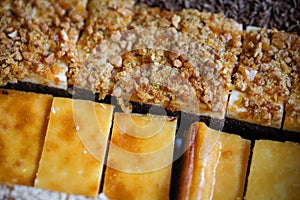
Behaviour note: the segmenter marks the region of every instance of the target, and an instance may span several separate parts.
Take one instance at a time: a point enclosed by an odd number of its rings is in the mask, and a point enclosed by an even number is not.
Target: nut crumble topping
[[[129,0],[124,2],[116,1],[91,1],[89,5],[90,13],[87,22],[87,26],[82,37],[79,42],[79,51],[82,62],[77,68],[71,69],[70,80],[75,86],[84,88],[100,93],[100,98],[111,95],[128,100],[130,99],[145,103],[159,104],[171,110],[183,110],[198,114],[216,113],[213,117],[223,118],[225,113],[229,91],[231,87],[231,76],[239,54],[241,50],[241,25],[230,19],[225,18],[223,14],[212,14],[195,10],[169,11],[148,7],[144,4],[135,4]]]
[[[0,3],[0,18],[1,22],[0,45],[0,85],[4,85],[10,82],[15,82],[26,79],[35,78],[39,84],[50,81],[54,85],[60,84],[57,75],[59,66],[59,62],[64,62],[68,65],[72,65],[72,61],[76,60],[76,50],[75,46],[80,30],[83,26],[83,22],[85,15],[85,0],[77,1],[67,1],[63,0],[57,1],[19,0],[21,1],[5,1]]]
[[[296,69],[300,67],[299,58],[299,38],[296,34],[292,34],[281,31],[261,29],[257,31],[250,31],[245,33],[244,38],[243,53],[240,55],[238,71],[234,76],[234,83],[235,89],[246,94],[235,106],[229,108],[229,111],[235,112],[236,107],[243,108],[247,110],[239,114],[237,113],[233,115],[238,115],[244,119],[251,118],[256,123],[280,128],[283,114],[283,106],[286,100],[291,95],[292,86],[296,84],[294,74]]]

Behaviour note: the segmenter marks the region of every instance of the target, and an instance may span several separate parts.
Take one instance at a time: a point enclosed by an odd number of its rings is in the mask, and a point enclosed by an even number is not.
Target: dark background
[[[144,2],[151,6],[158,6],[165,9],[172,10],[177,10],[183,8],[195,8],[201,11],[204,10],[215,13],[220,12],[224,13],[228,17],[232,18],[241,23],[245,26],[251,25],[261,27],[271,28],[275,28],[279,30],[284,30],[290,32],[297,32],[300,36],[300,0],[266,0],[262,1],[258,0],[137,0],[137,2]]]

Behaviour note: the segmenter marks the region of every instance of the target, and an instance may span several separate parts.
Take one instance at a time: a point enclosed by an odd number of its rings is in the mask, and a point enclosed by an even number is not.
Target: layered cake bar
[[[32,186],[38,169],[38,165],[42,150],[47,127],[48,115],[50,111],[52,100],[52,96],[48,95],[29,93],[19,91],[0,89],[0,167],[0,184],[9,184],[7,185],[18,184]]]
[[[0,47],[1,51],[0,56],[0,85],[4,85],[10,82],[14,83],[21,81],[40,84],[52,87],[66,89],[67,87],[67,72],[69,67],[75,64],[77,59],[76,42],[83,27],[86,13],[86,8],[87,0],[74,0],[70,1],[60,0],[59,1],[53,0],[17,1],[7,0],[0,3],[1,28],[0,39]]]
[[[33,186],[40,188],[55,191],[64,192],[70,194],[77,194],[94,197],[98,194],[104,159],[112,118],[113,106],[87,101],[62,98],[54,98],[51,110],[45,141],[36,179]]]
[[[83,36],[79,41],[79,53],[82,61],[78,68],[74,68],[70,80],[74,86],[88,89],[94,92],[99,92],[100,98],[110,95],[117,97],[124,111],[130,109],[127,101],[131,100],[143,103],[160,105],[173,111],[181,110],[200,115],[206,115],[217,118],[224,118],[228,96],[231,86],[231,75],[237,60],[237,56],[241,50],[241,44],[242,26],[233,20],[225,18],[223,14],[214,14],[192,10],[184,10],[176,12],[147,7],[143,4],[136,4],[129,0],[124,2],[118,1],[90,1],[89,6],[90,10]]]
[[[285,130],[297,132],[300,132],[300,81],[297,86],[293,89],[291,94],[289,98],[288,99],[286,106],[286,111],[284,119],[283,129]]]
[[[169,199],[171,175],[175,134],[177,119],[172,117],[149,115],[126,114],[122,113],[115,113],[112,135],[108,155],[107,167],[105,173],[103,193],[110,199]]]
[[[300,171],[299,173],[300,165],[300,148],[299,144],[290,142],[280,142],[265,140],[259,140],[255,142],[248,181],[246,194],[245,198],[246,200],[259,199],[298,199],[300,195]]]
[[[195,122],[191,127],[189,132],[191,140],[190,139],[190,144],[184,156],[183,168],[180,181],[180,188],[178,192],[178,199],[229,199],[237,199],[243,197],[244,186],[246,181],[246,173],[248,164],[248,160],[250,152],[250,141],[243,139],[239,136],[217,131],[209,128],[203,123]]]
[[[291,45],[292,44],[290,51],[290,54],[293,59],[293,69],[289,75],[292,79],[292,85],[291,94],[288,98],[285,107],[285,113],[284,120],[283,129],[296,132],[300,132],[300,52],[300,36],[293,38]]]
[[[100,97],[103,98],[107,95],[111,94],[112,89],[114,85],[112,78],[114,74],[114,67],[108,60],[110,55],[115,55],[118,47],[119,40],[113,38],[109,44],[107,40],[113,32],[127,30],[127,27],[133,16],[133,11],[134,1],[130,0],[123,1],[115,0],[112,1],[108,0],[91,0],[88,4],[88,10],[89,10],[84,31],[78,42],[77,46],[80,62],[73,66],[72,64],[69,77],[69,84],[81,88],[87,89],[96,93],[100,93]],[[120,66],[120,58],[116,57],[112,61],[117,67]]]
[[[292,74],[297,73],[299,66],[299,38],[296,34],[288,33],[282,31],[251,28],[244,33],[243,51],[240,56],[237,73],[234,74],[234,88],[230,96],[229,104],[227,110],[227,117],[265,126],[280,128],[282,123],[285,103],[287,98],[290,96],[294,78]]]

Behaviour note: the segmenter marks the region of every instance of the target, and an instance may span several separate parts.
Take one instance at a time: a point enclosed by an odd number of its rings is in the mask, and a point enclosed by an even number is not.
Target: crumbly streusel
[[[49,1],[41,0],[23,0],[15,1],[8,0],[0,2],[0,17],[1,21],[0,28],[0,85],[4,85],[9,82],[16,82],[20,80],[33,78],[37,79],[40,84],[44,83],[43,79],[48,80],[55,85],[60,85],[59,80],[55,75],[59,73],[59,62],[64,62],[68,65],[72,65],[76,59],[76,50],[75,46],[79,33],[82,28],[86,10],[86,0],[76,1],[69,1],[63,0],[57,1],[53,0]]]
[[[145,103],[151,103],[163,105],[172,110],[182,110],[181,106],[190,104],[190,108],[183,108],[200,115],[202,111],[220,113],[216,116],[221,119],[224,115],[231,83],[231,75],[237,60],[237,56],[241,50],[241,26],[231,19],[227,19],[221,14],[212,14],[195,10],[184,10],[176,12],[147,7],[143,4],[134,5],[132,1],[119,2],[121,1],[108,1],[99,3],[92,1],[89,7],[91,11],[84,34],[79,43],[79,50],[84,64],[78,67],[81,70],[73,69],[72,82],[77,86],[87,88],[95,92],[100,92],[100,99],[110,94],[124,99],[134,97],[139,101]]]
[[[235,81],[234,80],[235,89],[246,94],[237,107],[243,108],[247,110],[248,116],[243,116],[246,118],[250,116],[256,123],[267,125],[278,124],[275,126],[280,127],[282,119],[283,110],[282,108],[287,97],[289,97],[291,92],[292,87],[295,83],[295,70],[300,67],[299,46],[299,38],[296,34],[292,34],[281,31],[262,29],[258,31],[252,31],[245,33],[244,38],[243,50],[239,60],[239,67],[237,73],[234,75]],[[240,113],[236,113],[237,117]]]

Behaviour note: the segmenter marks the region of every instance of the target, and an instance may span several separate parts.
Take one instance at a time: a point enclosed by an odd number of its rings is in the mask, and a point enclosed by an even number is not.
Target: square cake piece
[[[189,132],[191,140],[190,145],[184,156],[184,161],[180,184],[180,190],[178,193],[178,199],[229,199],[227,200],[242,198],[243,194],[250,151],[250,141],[243,139],[239,136],[213,130],[209,128],[203,123],[193,123]]]
[[[300,52],[300,37],[298,36],[299,37],[290,38],[293,39],[291,45],[292,43],[291,49],[290,51],[293,58],[293,69],[291,73],[289,74],[292,80],[292,87],[291,94],[288,98],[285,107],[285,118],[283,128],[285,130],[300,132]]]
[[[121,64],[122,66],[122,60],[119,54],[121,50],[119,46],[121,31],[127,31],[127,28],[133,17],[133,8],[135,1],[133,0],[100,0],[102,1],[94,0],[90,0],[88,4],[88,14],[85,28],[78,42],[77,48],[80,61],[77,65],[72,65],[72,67],[69,76],[69,84],[75,87],[83,88],[99,94],[101,98],[105,98],[106,95],[110,95],[114,86],[113,77],[112,73],[114,73]],[[109,36],[113,34],[114,32],[116,36]],[[109,57],[113,60],[111,64]],[[130,45],[126,43],[125,46]],[[112,65],[113,62],[116,67]]]
[[[19,184],[32,186],[38,169],[38,165],[42,150],[47,127],[48,120],[53,96],[12,90],[0,89],[0,167],[0,184]]]
[[[177,119],[173,117],[146,115],[115,113],[114,122],[110,146],[108,154],[107,169],[106,167],[103,193],[110,199],[169,199],[170,186],[174,144]]]
[[[242,25],[220,14],[213,14],[190,9],[176,12],[149,7],[144,4],[134,4],[134,0],[120,1],[101,1],[93,0],[89,2],[90,14],[87,19],[87,25],[82,37],[79,41],[79,47],[80,57],[82,62],[78,69],[74,68],[70,80],[75,86],[89,89],[94,92],[99,92],[101,99],[110,94],[117,97],[124,111],[130,109],[127,102],[130,100],[142,103],[160,105],[173,111],[179,110],[200,115],[207,115],[215,118],[224,119],[228,97],[231,86],[231,76],[237,60],[237,56],[241,50]]]
[[[285,143],[273,141],[263,140],[259,140],[255,142],[248,181],[246,195],[245,200],[264,199],[298,199],[300,195],[300,148],[299,144],[290,142],[285,142]]]
[[[113,106],[88,101],[63,98],[54,98],[53,102],[43,150],[37,175],[35,182],[35,187],[56,191],[65,192],[71,194],[77,194],[94,197],[98,194],[103,165],[104,158],[106,151],[107,137],[108,139],[112,118]]]
[[[68,69],[71,65],[75,64],[77,59],[76,44],[80,31],[83,27],[86,13],[86,8],[87,0],[49,0],[19,1],[7,0],[0,3],[1,28],[0,39],[0,47],[1,51],[0,58],[0,85],[4,85],[10,82],[16,83],[18,81],[30,82],[63,89],[67,88],[67,74]]]
[[[284,119],[283,130],[293,131],[296,132],[300,132],[300,81],[296,84],[298,84],[292,91],[291,95],[290,95],[286,104],[285,113]]]
[[[283,32],[283,31],[249,28],[244,36],[243,51],[240,58],[237,72],[234,75],[234,89],[231,94],[227,111],[227,117],[260,125],[280,128],[283,120],[284,106],[287,99],[291,93],[294,77],[295,69],[297,72],[300,63],[299,59],[299,51],[293,49],[299,48],[299,38],[296,34]]]

